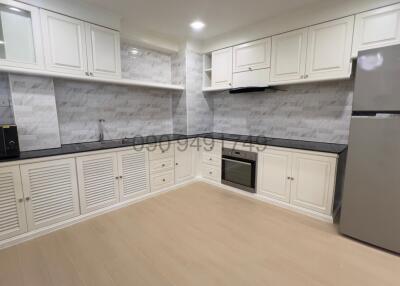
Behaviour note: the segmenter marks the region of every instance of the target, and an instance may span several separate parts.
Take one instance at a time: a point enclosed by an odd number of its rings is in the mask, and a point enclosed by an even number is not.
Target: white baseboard
[[[146,194],[132,199],[117,203],[117,204],[98,210],[92,212],[87,214],[83,214],[65,221],[57,223],[53,225],[45,227],[22,234],[2,241],[0,241],[0,249],[2,249],[16,245],[50,233],[67,227],[90,219],[109,212],[120,209],[139,202],[155,197],[164,193],[176,190],[182,187],[197,181],[195,177],[194,179],[160,190],[154,192],[150,192]]]
[[[306,209],[299,207],[277,200],[261,195],[257,193],[251,193],[240,190],[217,182],[200,177],[197,177],[196,180],[211,184],[226,190],[248,197],[267,203],[280,207],[297,212],[322,221],[330,223],[333,223],[333,216],[331,216]]]

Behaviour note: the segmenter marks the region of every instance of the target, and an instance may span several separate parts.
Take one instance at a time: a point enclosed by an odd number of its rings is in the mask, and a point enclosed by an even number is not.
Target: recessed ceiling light
[[[202,30],[205,26],[206,25],[202,22],[200,21],[195,21],[190,24],[191,28],[197,31],[198,31]]]
[[[139,52],[136,48],[132,48],[134,49],[131,49],[130,53],[133,55],[137,55]]]
[[[21,10],[17,8],[13,7],[9,7],[10,10],[17,12],[21,12]]]

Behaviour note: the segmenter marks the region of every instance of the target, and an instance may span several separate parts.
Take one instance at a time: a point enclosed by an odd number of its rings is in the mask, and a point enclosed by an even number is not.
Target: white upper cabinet
[[[279,35],[272,37],[271,73],[270,80],[272,82],[285,82],[295,80],[299,80],[303,78],[305,74],[307,44],[308,28]]]
[[[212,88],[230,88],[232,85],[232,54],[233,48],[228,48],[222,50],[216,51],[212,53]]]
[[[354,36],[352,57],[357,57],[358,52],[364,50],[398,44],[400,43],[400,4],[393,5],[359,14],[356,16]]]
[[[351,51],[353,34],[354,20],[354,16],[350,16],[345,18],[333,21],[310,27],[308,34],[307,59],[305,79],[328,79],[349,77],[351,73]]]
[[[86,24],[86,31],[87,49],[89,73],[94,76],[102,77],[121,78],[121,68],[120,45],[120,36],[119,32],[92,24]]]
[[[329,215],[332,213],[333,200],[336,172],[336,159],[321,156],[304,154],[294,153],[293,157],[293,161],[292,178],[293,176],[291,195],[291,203],[294,205],[322,213]]]
[[[48,70],[52,71],[84,76],[87,72],[87,61],[85,35],[85,23],[82,21],[55,13],[44,10],[41,10],[41,15],[46,66]]]
[[[22,186],[19,166],[15,166],[11,167],[6,167],[0,168],[0,240],[6,239],[17,235],[27,231],[25,210],[24,205],[24,201],[25,201],[22,190]]]
[[[259,154],[259,160],[260,164],[258,168],[258,193],[269,197],[275,199],[288,203],[290,202],[291,174],[291,164],[292,156],[290,152],[279,151],[271,150],[267,150]]]
[[[233,73],[255,70],[260,69],[264,69],[270,67],[271,43],[271,38],[264,39],[239,45],[233,48]]]
[[[27,216],[28,230],[33,230],[72,218],[79,215],[79,207],[78,190],[76,174],[75,160],[72,158],[22,165],[20,166],[25,202],[25,207]]]
[[[0,65],[32,69],[39,69],[43,68],[43,53],[41,41],[40,21],[39,10],[38,8],[13,1],[8,1],[0,0]]]

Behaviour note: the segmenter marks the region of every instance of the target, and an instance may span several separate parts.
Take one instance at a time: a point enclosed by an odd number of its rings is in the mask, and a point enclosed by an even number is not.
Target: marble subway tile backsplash
[[[256,135],[292,139],[333,143],[348,143],[349,128],[352,110],[353,88],[354,80],[343,80],[345,81],[325,82],[285,86],[279,87],[285,90],[274,93],[268,92],[241,94],[232,95],[227,92],[213,94],[214,104],[214,115],[213,128],[214,132],[221,132],[248,135]]]
[[[12,109],[11,102],[10,91],[8,74],[4,73],[0,73],[0,124],[13,124],[15,123]]]
[[[142,80],[163,83],[171,83],[172,76],[171,59],[171,55],[138,47],[122,40],[121,45],[121,61],[122,77],[128,79]]]
[[[21,151],[45,149],[50,148],[56,148],[61,146],[55,99],[53,82],[51,78],[32,76],[16,75],[10,74],[10,86],[11,96],[15,121],[18,127],[19,142]]]
[[[54,79],[56,99],[60,128],[61,141],[64,144],[95,141],[99,139],[99,119],[104,119],[105,139],[118,139],[140,135],[164,134],[173,132],[171,96],[176,96],[171,92],[163,90],[156,90],[144,88],[121,86],[97,83],[90,83],[58,79]]]

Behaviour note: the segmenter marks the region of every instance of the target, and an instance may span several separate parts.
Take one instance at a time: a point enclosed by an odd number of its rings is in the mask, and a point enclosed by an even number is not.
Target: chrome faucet
[[[104,140],[104,125],[102,124],[106,121],[103,119],[99,119],[99,142],[103,142]]]

